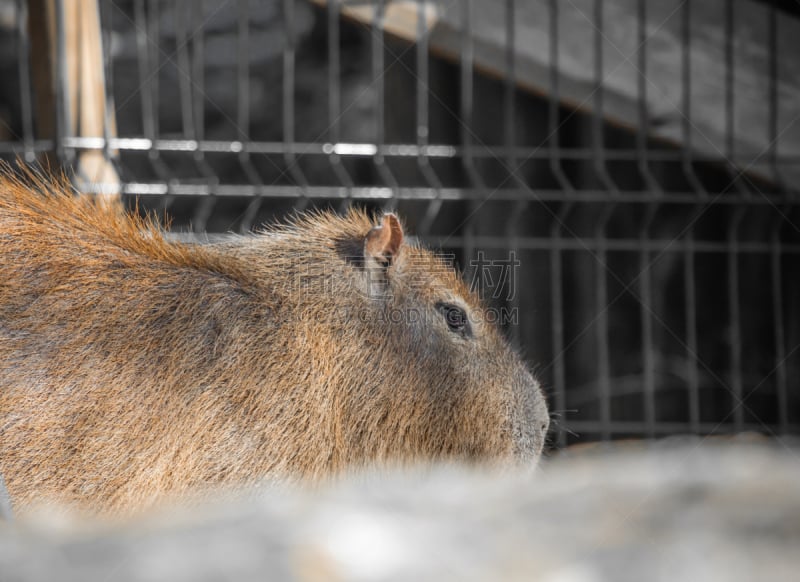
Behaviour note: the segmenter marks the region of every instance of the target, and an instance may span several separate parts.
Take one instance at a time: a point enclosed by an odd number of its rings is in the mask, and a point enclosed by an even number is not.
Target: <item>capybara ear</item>
[[[372,259],[380,265],[384,267],[390,266],[398,253],[403,242],[404,234],[400,223],[396,215],[392,213],[384,213],[381,224],[372,228],[366,236],[364,246],[365,259]]]

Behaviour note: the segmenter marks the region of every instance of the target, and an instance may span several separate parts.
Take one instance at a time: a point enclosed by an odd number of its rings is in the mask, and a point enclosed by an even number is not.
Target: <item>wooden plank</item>
[[[31,74],[31,80],[33,87],[35,134],[41,139],[51,139],[55,137],[56,129],[55,63],[56,47],[55,7],[52,0],[28,0],[28,32],[31,44],[30,58]],[[49,165],[48,156],[42,156],[45,165]]]
[[[647,0],[645,30],[644,95],[640,95],[638,0],[607,0],[603,2],[602,27],[595,22],[595,0],[572,0],[558,3],[558,61],[556,65],[561,100],[586,111],[596,110],[602,96],[602,115],[610,122],[633,128],[640,126],[639,99],[643,98],[650,135],[723,160],[733,155],[740,169],[775,179],[776,168],[784,184],[796,190],[800,185],[800,72],[796,55],[800,54],[800,21],[780,13],[777,24],[777,138],[774,151],[779,158],[792,158],[776,166],[770,165],[771,126],[769,13],[763,5],[750,0],[734,0],[732,96],[730,116],[727,106],[726,31],[725,0],[686,3],[682,0]],[[506,77],[506,5],[495,0],[474,0],[470,2],[428,2],[425,17],[433,28],[430,39],[431,50],[456,60],[460,57],[465,37],[462,30],[464,8],[471,4],[471,30],[475,67],[498,77]],[[524,89],[541,94],[551,93],[551,1],[528,0],[515,2],[515,82]],[[386,31],[413,42],[416,35],[416,2],[402,2],[402,20],[386,10]],[[683,24],[684,10],[691,3],[689,25],[689,108],[683,106],[684,81],[682,61],[684,48]],[[375,16],[373,7],[343,8],[344,16],[370,23]],[[595,66],[597,29],[601,28],[602,70],[598,80]]]
[[[100,18],[98,0],[77,0],[66,4],[72,9],[67,11],[67,33],[75,35],[70,50],[69,61],[77,70],[70,70],[70,89],[73,99],[72,124],[75,129],[75,135],[85,137],[116,137],[116,124],[113,112],[107,116],[105,81]],[[78,160],[78,188],[82,179],[94,185],[102,184],[102,196],[109,202],[118,200],[121,190],[119,177],[115,168],[101,150],[88,150],[80,153]]]
[[[57,13],[55,0],[31,0],[29,23],[32,47],[31,57],[36,98],[36,113],[38,136],[43,139],[70,137],[116,137],[116,124],[113,111],[107,112],[101,29],[98,0],[74,0],[63,3],[63,47],[59,47]],[[102,192],[107,193],[109,201],[117,200],[121,190],[119,177],[114,167],[101,150],[85,150],[78,153],[75,167],[76,185],[80,190],[88,189],[87,183],[100,184]],[[57,135],[56,121],[57,91],[61,94],[66,104],[64,129],[65,135]],[[64,84],[56,77],[56,61],[60,50],[65,55],[66,71]]]

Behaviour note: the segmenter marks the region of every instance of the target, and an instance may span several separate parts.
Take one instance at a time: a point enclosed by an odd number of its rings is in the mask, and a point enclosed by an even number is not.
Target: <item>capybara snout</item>
[[[520,371],[518,392],[519,398],[516,409],[520,417],[516,424],[517,432],[514,437],[515,449],[515,455],[520,463],[531,463],[536,461],[542,452],[550,423],[546,400],[539,383],[533,377],[528,370],[524,369]]]

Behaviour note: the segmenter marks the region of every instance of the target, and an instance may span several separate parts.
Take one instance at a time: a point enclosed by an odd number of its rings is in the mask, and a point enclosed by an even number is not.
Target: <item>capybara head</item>
[[[293,227],[267,232],[265,241],[277,237],[285,255],[294,256],[297,282],[294,287],[300,316],[297,331],[309,340],[309,363],[312,368],[318,356],[321,370],[319,381],[327,384],[340,416],[337,453],[347,462],[374,459],[433,459],[490,460],[533,462],[540,454],[549,422],[546,404],[537,381],[498,331],[488,310],[442,257],[408,241],[398,218],[389,212],[375,222],[362,212],[351,211],[345,218],[325,213],[301,219]],[[272,270],[269,253],[261,254],[265,278]]]
[[[167,239],[155,224],[72,195],[64,187],[40,180],[29,185],[7,179],[0,184],[0,424],[0,468],[16,506],[44,498],[79,503],[101,512],[132,512],[168,495],[181,495],[208,485],[252,483],[270,479],[319,479],[355,468],[444,460],[532,465],[540,453],[548,426],[547,406],[537,383],[488,318],[486,309],[445,261],[408,240],[396,215],[388,213],[374,219],[364,212],[306,214],[287,225],[217,244],[183,244]]]

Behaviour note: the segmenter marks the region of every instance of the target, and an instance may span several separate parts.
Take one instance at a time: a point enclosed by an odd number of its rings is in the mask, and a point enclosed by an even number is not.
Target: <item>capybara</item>
[[[161,501],[213,487],[271,482],[315,482],[356,469],[437,461],[533,465],[539,456],[548,426],[548,413],[540,386],[485,315],[487,310],[447,263],[407,239],[398,218],[389,212],[373,220],[365,211],[351,210],[345,217],[325,212],[306,214],[255,235],[215,244],[189,244],[170,241],[155,222],[72,194],[65,182],[29,175],[26,180],[6,176],[0,183],[0,467],[17,513],[39,502],[64,503],[107,516],[126,516]]]

